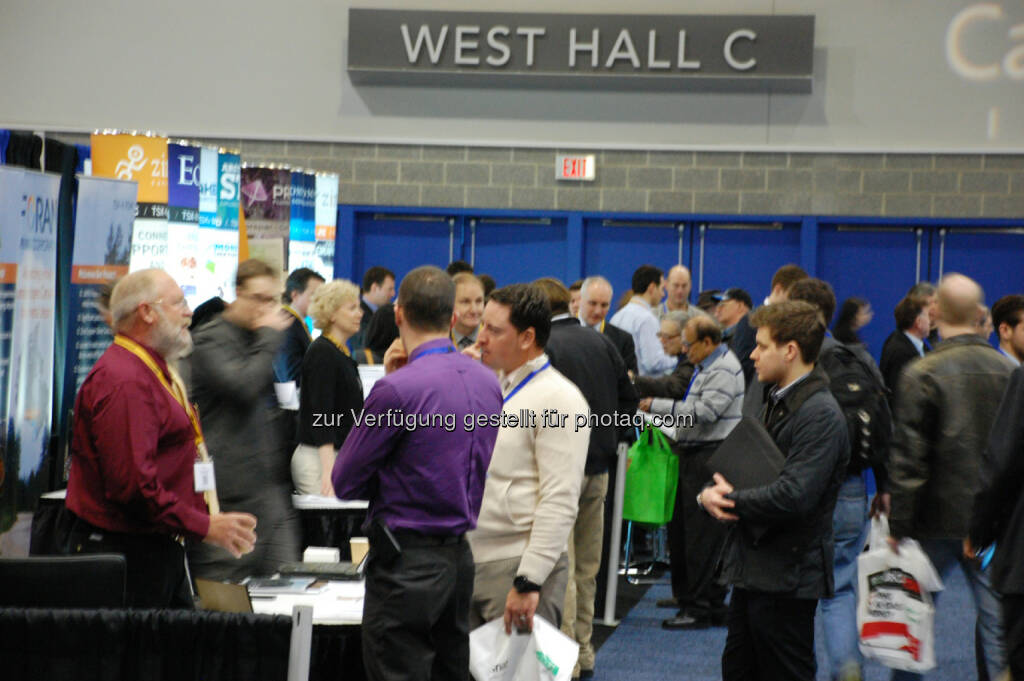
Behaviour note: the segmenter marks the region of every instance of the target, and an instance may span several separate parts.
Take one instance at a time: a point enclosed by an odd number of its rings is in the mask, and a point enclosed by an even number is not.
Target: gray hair
[[[114,330],[119,332],[130,327],[140,304],[154,301],[158,294],[158,274],[163,270],[155,269],[145,269],[126,275],[116,284],[111,295],[110,306]]]
[[[605,277],[598,275],[585,278],[582,283],[580,288],[581,294],[581,298],[586,298],[586,292],[590,286],[599,283],[606,284],[614,294],[614,290],[610,282]]]
[[[686,310],[675,310],[669,311],[661,315],[660,321],[669,321],[677,324],[680,330],[684,329],[687,323],[692,319],[699,316],[708,316],[707,313],[694,305],[690,305]]]

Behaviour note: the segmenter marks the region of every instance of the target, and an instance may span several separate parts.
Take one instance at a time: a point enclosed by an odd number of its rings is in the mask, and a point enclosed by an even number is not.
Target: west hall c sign
[[[814,16],[800,15],[594,15],[353,9],[349,10],[348,47],[348,71],[354,83],[499,87],[535,87],[605,89],[716,90],[810,92],[813,70]]]

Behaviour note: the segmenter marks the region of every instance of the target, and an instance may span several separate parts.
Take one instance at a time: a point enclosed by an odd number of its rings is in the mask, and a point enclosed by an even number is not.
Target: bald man
[[[612,341],[629,370],[637,375],[637,361],[634,342],[632,336],[626,331],[606,321],[606,317],[609,311],[613,293],[613,288],[608,280],[600,276],[593,276],[585,279],[581,286],[581,292],[580,307],[578,316],[582,324],[606,335]]]
[[[1002,636],[1000,598],[990,584],[988,573],[979,568],[967,539],[972,502],[980,486],[979,474],[985,444],[1014,365],[978,335],[975,324],[984,293],[978,284],[962,274],[945,275],[937,290],[937,326],[942,340],[931,353],[908,365],[899,379],[900,400],[896,404],[895,437],[891,453],[890,482],[892,498],[890,524],[893,547],[901,537],[917,538],[944,580],[959,565],[973,590],[978,620],[978,667],[987,669],[989,679],[998,679],[1007,667]],[[916,678],[907,672],[896,672],[892,678]]]
[[[671,311],[687,311],[689,307],[689,297],[692,287],[692,279],[689,269],[682,265],[675,265],[669,271],[666,279],[667,297],[657,308],[658,318]]]

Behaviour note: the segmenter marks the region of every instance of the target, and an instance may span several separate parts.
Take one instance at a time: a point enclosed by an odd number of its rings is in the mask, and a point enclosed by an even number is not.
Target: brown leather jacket
[[[895,433],[890,462],[890,487],[892,495],[891,531],[894,537],[933,538],[962,538],[967,536],[972,505],[979,486],[979,474],[982,457],[999,404],[1014,366],[979,336],[970,334],[953,337],[938,344],[932,352],[907,366],[899,381],[900,399],[896,406]]]

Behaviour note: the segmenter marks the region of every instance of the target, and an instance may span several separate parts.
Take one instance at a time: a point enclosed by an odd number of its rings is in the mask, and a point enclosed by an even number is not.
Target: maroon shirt
[[[77,516],[97,527],[125,533],[184,534],[201,540],[209,531],[209,517],[202,494],[194,492],[193,469],[197,456],[194,431],[186,412],[143,361],[125,348],[112,344],[99,359],[85,380],[76,398],[71,449],[72,456],[66,504]],[[169,380],[166,362],[154,351],[143,345]]]

